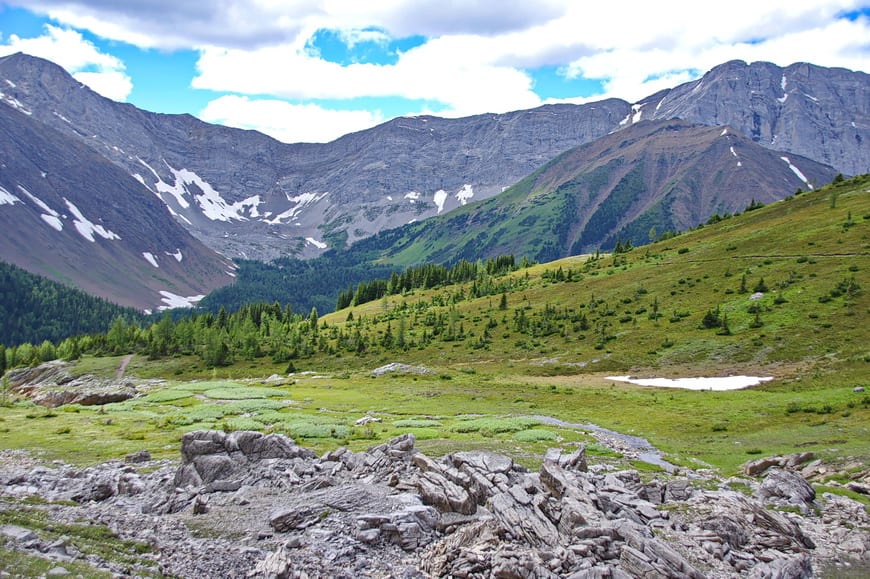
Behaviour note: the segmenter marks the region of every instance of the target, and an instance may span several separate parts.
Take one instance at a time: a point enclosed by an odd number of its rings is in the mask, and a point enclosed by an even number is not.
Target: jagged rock
[[[68,371],[72,364],[59,360],[55,360],[32,367],[11,370],[8,375],[12,392],[26,396],[37,404],[51,408],[67,404],[79,404],[84,406],[99,405],[120,402],[139,395],[139,390],[134,383],[128,380],[99,379],[91,375],[73,377]]]
[[[784,470],[771,470],[755,494],[761,500],[766,503],[795,506],[805,512],[813,502],[815,498],[815,490],[797,473]]]
[[[17,542],[26,542],[33,541],[38,539],[37,535],[32,530],[22,527],[14,525],[5,525],[0,528],[0,535]]]
[[[415,366],[393,362],[377,368],[371,371],[374,376],[382,376],[386,374],[397,373],[423,375],[429,374],[433,371],[423,366]]]
[[[311,505],[290,507],[276,510],[269,515],[269,524],[276,532],[287,532],[293,530],[304,529],[317,523],[323,515],[326,507],[320,504],[315,504]]]
[[[773,467],[784,468],[792,468],[810,461],[814,459],[815,455],[809,451],[805,453],[800,453],[784,456],[775,456],[758,459],[745,463],[742,468],[745,474],[752,476],[757,476],[762,474],[769,469]]]
[[[127,463],[137,464],[151,461],[151,453],[147,450],[142,450],[126,455],[124,461]]]
[[[229,434],[219,431],[197,431],[186,433],[182,438],[181,454],[183,462],[175,477],[176,487],[199,486],[246,475],[245,467],[252,462],[261,462],[270,459],[311,459],[316,456],[309,450],[296,446],[293,440],[282,435],[274,434],[265,435],[259,432],[247,431],[240,431]]]
[[[399,576],[632,578],[637,577],[700,578],[699,568],[713,579],[729,577],[802,577],[820,561],[842,561],[870,553],[870,517],[862,505],[845,497],[824,494],[806,513],[772,510],[761,501],[726,489],[702,490],[680,475],[644,482],[636,471],[587,472],[560,450],[549,453],[538,472],[529,472],[506,457],[487,452],[452,453],[437,461],[415,450],[413,436],[403,436],[359,453],[337,448],[319,458],[282,437],[272,438],[252,432],[229,433],[207,431],[186,434],[182,441],[183,464],[140,473],[127,463],[113,462],[79,470],[68,467],[50,468],[24,463],[12,470],[0,459],[0,495],[36,494],[53,499],[106,495],[85,510],[56,503],[38,507],[76,523],[84,515],[115,530],[120,537],[141,540],[154,547],[159,555],[141,562],[155,574],[182,576],[315,577]],[[199,459],[228,460],[236,469],[230,477],[188,487],[175,485],[188,469],[203,480],[196,466]],[[20,535],[15,545],[58,557],[79,557],[70,544],[42,544],[37,534],[0,528],[1,536]],[[782,491],[782,481],[795,482],[794,473],[774,470],[759,487],[774,491],[770,500],[809,499],[805,492]],[[197,529],[210,529],[209,538],[193,538],[184,522],[195,514]],[[704,472],[705,488],[715,475]]]

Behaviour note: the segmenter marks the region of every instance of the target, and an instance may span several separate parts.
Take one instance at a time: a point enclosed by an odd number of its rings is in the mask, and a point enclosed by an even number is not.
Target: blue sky
[[[192,2],[181,0],[0,0],[0,55],[21,51],[55,61],[84,83],[105,96],[155,112],[192,114],[206,121],[265,132],[285,142],[328,141],[401,115],[434,114],[450,117],[524,109],[554,102],[588,102],[614,96],[631,101],[691,80],[726,60],[769,61],[783,66],[800,61],[870,72],[870,1],[735,0],[714,5],[684,1],[583,3],[572,0],[329,0]]]

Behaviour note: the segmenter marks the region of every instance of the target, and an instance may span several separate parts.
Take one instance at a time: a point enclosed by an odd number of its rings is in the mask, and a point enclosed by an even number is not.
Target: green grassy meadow
[[[811,451],[833,464],[867,463],[870,455],[870,393],[852,392],[857,386],[870,387],[870,177],[863,176],[760,208],[645,246],[614,255],[578,256],[515,271],[494,281],[509,289],[474,298],[474,282],[395,295],[323,316],[319,321],[321,345],[312,355],[293,360],[294,372],[266,357],[238,360],[228,367],[208,368],[198,356],[182,356],[151,360],[136,354],[126,369],[127,376],[164,379],[145,396],[101,407],[66,406],[49,410],[20,399],[0,409],[2,447],[28,449],[49,458],[85,465],[147,448],[155,457],[177,458],[181,434],[194,429],[249,429],[284,433],[319,452],[345,445],[357,451],[410,431],[417,436],[419,449],[435,456],[462,449],[485,448],[503,452],[533,466],[546,448],[584,443],[603,460],[614,458],[581,429],[553,427],[535,417],[552,417],[570,423],[592,423],[626,434],[644,436],[675,464],[734,473],[745,461],[774,454]],[[606,379],[613,374],[649,377],[752,375],[773,377],[773,381],[741,391],[717,392],[641,387]],[[359,352],[341,348],[338,335],[358,329],[374,344],[401,339],[402,348],[372,347]],[[81,358],[73,372],[113,376],[123,357]],[[427,367],[429,373],[373,375],[372,370],[392,361]],[[356,425],[367,414],[381,421]]]

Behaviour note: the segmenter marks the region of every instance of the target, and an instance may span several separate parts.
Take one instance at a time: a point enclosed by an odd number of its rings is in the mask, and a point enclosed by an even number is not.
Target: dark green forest
[[[387,278],[398,269],[394,266],[380,265],[358,260],[355,256],[331,252],[310,261],[291,258],[280,258],[268,263],[249,260],[238,260],[237,278],[233,284],[220,288],[209,294],[197,304],[197,311],[217,313],[222,307],[231,312],[239,311],[243,306],[255,303],[279,303],[289,305],[294,311],[307,312],[314,308],[323,314],[333,311],[340,292],[347,287],[380,278]]]
[[[0,262],[0,344],[8,346],[27,342],[39,343],[45,340],[57,343],[72,335],[106,332],[114,318],[121,317],[131,322],[144,320],[146,316],[133,308],[126,308],[84,292],[33,274],[11,264]]]
[[[170,356],[197,355],[207,367],[230,365],[236,361],[268,357],[274,363],[288,363],[322,353],[390,351],[422,346],[434,340],[452,341],[464,340],[468,337],[455,312],[436,312],[439,308],[487,295],[501,295],[499,310],[506,310],[505,293],[525,285],[526,279],[505,275],[517,269],[513,256],[503,256],[484,262],[460,262],[452,267],[429,265],[410,268],[400,273],[394,272],[387,278],[358,283],[356,290],[343,291],[338,303],[343,308],[348,299],[354,304],[361,304],[389,294],[396,295],[417,288],[444,288],[443,293],[433,297],[430,304],[403,305],[369,319],[361,318],[344,329],[320,323],[317,307],[312,307],[307,313],[297,313],[289,304],[283,306],[277,301],[242,305],[234,313],[221,306],[217,313],[194,310],[165,311],[161,316],[128,316],[124,310],[115,312],[108,328],[75,335],[69,334],[54,342],[48,339],[22,340],[4,349],[6,367],[32,365],[58,358],[72,361],[84,354],[105,355],[139,353],[154,359]],[[415,325],[424,320],[428,330],[415,338],[405,332],[405,327]],[[482,346],[488,338],[485,331],[476,344]],[[461,282],[472,282],[468,289],[453,285]],[[386,331],[377,328],[384,321],[388,322]],[[392,328],[389,321],[397,321],[396,327]]]

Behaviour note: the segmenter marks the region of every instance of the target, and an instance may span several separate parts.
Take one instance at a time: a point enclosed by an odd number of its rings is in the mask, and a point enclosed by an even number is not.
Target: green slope
[[[194,351],[152,361],[136,355],[127,374],[172,379],[165,392],[107,408],[110,420],[97,420],[90,409],[44,415],[23,403],[0,411],[9,447],[40,448],[88,461],[143,447],[163,457],[185,430],[197,428],[254,428],[288,433],[321,450],[343,445],[358,449],[404,432],[416,432],[421,449],[432,454],[467,448],[493,448],[530,462],[545,447],[590,439],[576,429],[537,423],[539,414],[571,423],[589,422],[647,438],[676,463],[691,466],[711,465],[729,472],[757,456],[810,450],[844,473],[865,470],[870,456],[870,396],[852,389],[870,386],[870,174],[771,204],[653,244],[614,255],[577,256],[491,276],[483,271],[472,281],[391,295],[313,320],[299,317],[262,323],[231,314],[224,322],[212,320],[211,329],[226,327],[224,348],[229,348],[235,363],[215,368],[206,365],[208,344],[192,345]],[[642,387],[610,381],[608,375],[651,377],[750,375],[774,378],[760,386],[733,392],[703,392]],[[393,361],[427,367],[430,373],[373,377],[371,370]],[[84,357],[77,371],[113,372],[120,360]],[[264,377],[289,372],[288,361],[298,373],[281,385],[264,387]],[[355,426],[356,420],[368,412],[384,419],[379,425]],[[291,343],[293,352],[277,360],[269,350]],[[85,441],[99,439],[106,444],[92,448]],[[249,342],[260,339],[259,353]],[[280,402],[271,401],[269,387]],[[227,403],[247,397],[244,404]],[[483,415],[476,423],[468,415]]]

